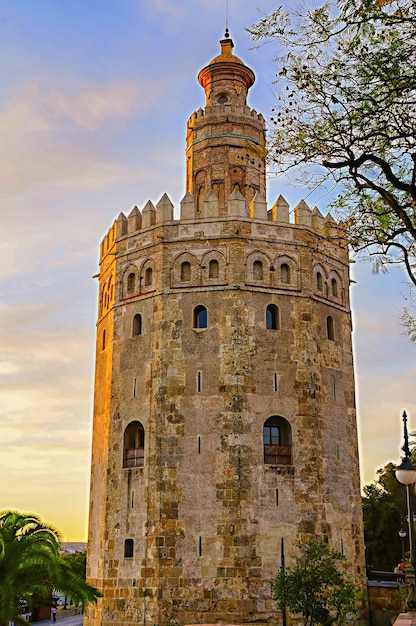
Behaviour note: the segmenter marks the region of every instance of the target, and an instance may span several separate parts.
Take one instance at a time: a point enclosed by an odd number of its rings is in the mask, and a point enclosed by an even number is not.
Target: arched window
[[[106,346],[106,331],[104,328],[102,335],[102,350],[105,350]]]
[[[133,318],[132,331],[132,335],[134,336],[141,335],[142,333],[142,318],[141,314],[135,314]]]
[[[153,272],[152,268],[148,267],[145,272],[145,286],[151,286],[153,281]]]
[[[124,543],[124,557],[128,558],[132,558],[134,555],[134,540],[132,539],[126,539]]]
[[[136,278],[134,273],[130,273],[127,278],[127,292],[130,293],[134,293],[135,289],[135,278]]]
[[[317,290],[321,292],[323,291],[323,278],[321,272],[318,271],[316,274],[316,278]]]
[[[336,279],[334,278],[332,278],[331,282],[331,286],[332,296],[334,297],[338,297],[338,283]]]
[[[184,281],[190,281],[191,275],[191,267],[190,262],[186,261],[181,264],[181,280]]]
[[[219,278],[219,264],[217,260],[214,259],[209,262],[209,278],[211,279],[215,279]]]
[[[279,310],[277,306],[273,304],[267,305],[266,314],[266,329],[278,330],[280,325],[279,316]]]
[[[290,272],[290,268],[288,264],[284,263],[285,264],[282,264],[280,269],[281,273],[281,282],[286,284],[290,284],[291,280]]]
[[[206,307],[202,305],[198,305],[194,310],[194,315],[193,324],[194,328],[207,328],[207,311]]]
[[[145,435],[143,425],[138,421],[132,421],[126,428],[124,433],[123,452],[123,467],[127,468],[138,467],[142,467],[144,464],[144,443]]]
[[[334,325],[334,321],[332,317],[328,316],[326,320],[327,332],[327,337],[328,339],[333,341],[335,340]]]
[[[253,262],[253,278],[256,280],[263,280],[263,265],[261,261],[257,260]]]
[[[265,421],[263,429],[264,464],[292,465],[292,452],[291,427],[288,421],[284,418],[280,416],[272,416]]]

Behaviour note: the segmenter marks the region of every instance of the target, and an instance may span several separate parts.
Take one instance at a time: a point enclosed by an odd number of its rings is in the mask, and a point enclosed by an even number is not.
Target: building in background
[[[219,54],[197,76],[206,93],[206,106],[192,114],[186,125],[186,192],[175,220],[173,205],[165,193],[155,207],[151,202],[118,217],[101,244],[88,560],[88,580],[102,591],[104,597],[88,611],[87,626],[123,626],[128,624],[259,623],[277,622],[277,610],[270,596],[269,580],[278,572],[283,545],[289,566],[297,541],[321,539],[345,554],[352,579],[362,583],[365,575],[354,390],[347,245],[335,220],[300,202],[291,221],[288,203],[280,196],[272,207],[266,205],[265,125],[263,117],[246,104],[247,93],[255,79],[253,72],[233,54],[233,44],[226,31]]]

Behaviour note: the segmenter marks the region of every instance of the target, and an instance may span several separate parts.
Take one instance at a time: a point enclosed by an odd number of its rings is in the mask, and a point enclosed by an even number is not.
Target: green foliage
[[[60,555],[60,534],[55,528],[43,522],[38,516],[11,511],[0,512],[0,626],[8,626],[10,621],[23,625],[28,624],[20,616],[22,606],[32,606],[34,599],[46,605],[51,604],[53,588],[72,597],[84,605],[89,602],[95,602],[100,593],[93,587],[87,584],[83,575],[73,567],[71,562]]]
[[[340,626],[345,623],[350,616],[357,615],[359,603],[363,600],[362,593],[357,586],[352,583],[344,572],[340,569],[340,565],[344,558],[339,552],[331,551],[325,543],[311,541],[303,545],[299,545],[300,553],[296,559],[296,567],[285,571],[281,570],[271,583],[272,594],[283,612],[286,608],[293,614],[302,614],[305,626],[313,626],[317,624],[328,626],[332,624]]]
[[[404,486],[398,482],[395,476],[396,465],[389,463],[383,468],[377,471],[378,477],[376,481],[364,487],[364,495],[362,500],[365,538],[367,567],[372,569],[388,571],[393,571],[402,557],[402,546],[398,531],[403,526],[407,532],[407,517],[406,491]],[[406,550],[408,550],[408,540],[406,539]]]
[[[340,192],[333,204],[349,229],[350,241],[354,249],[378,258],[378,268],[395,262],[403,265],[412,284],[416,285],[416,76],[414,69],[416,64],[416,3],[411,0],[331,0],[316,8],[304,8],[287,12],[280,8],[248,29],[255,40],[266,39],[277,44],[277,102],[271,120],[273,127],[269,144],[270,163],[280,172],[292,169],[301,173],[305,183],[305,168],[310,185],[330,184]]]

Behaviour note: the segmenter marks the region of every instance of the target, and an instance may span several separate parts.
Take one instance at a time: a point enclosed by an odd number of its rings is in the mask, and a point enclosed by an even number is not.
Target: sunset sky
[[[0,508],[34,512],[62,530],[66,541],[86,541],[87,526],[97,284],[91,277],[98,272],[98,249],[101,239],[121,210],[127,215],[136,203],[141,210],[149,198],[155,205],[165,191],[177,208],[184,193],[185,122],[190,114],[204,104],[203,91],[195,79],[199,70],[218,54],[225,23],[225,0],[0,0],[0,189],[2,261],[0,265]],[[372,275],[370,264],[353,264],[352,301],[362,477],[363,483],[373,480],[376,470],[389,460],[398,461],[402,442],[401,411],[408,410],[410,430],[416,430],[415,349],[400,327],[401,295],[407,292],[405,276],[398,268],[387,275]],[[280,4],[270,0],[229,0],[229,25],[237,56],[255,71],[257,79],[248,102],[268,119],[275,95],[272,44],[255,48],[244,28]],[[326,193],[289,186],[290,178],[270,175],[268,199],[271,204],[281,192],[293,207],[303,198],[326,214]]]

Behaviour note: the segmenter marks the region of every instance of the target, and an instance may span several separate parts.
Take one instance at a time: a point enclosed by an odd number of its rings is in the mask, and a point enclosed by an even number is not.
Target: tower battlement
[[[220,215],[218,199],[211,189],[204,200],[200,211],[195,211],[195,198],[188,192],[179,204],[179,218],[175,218],[175,208],[166,192],[155,206],[149,199],[141,211],[136,205],[127,216],[121,212],[105,236],[100,247],[100,261],[108,254],[113,254],[113,244],[126,238],[134,237],[143,232],[163,226],[172,227],[186,224],[188,233],[194,238],[202,235],[201,229],[206,222],[210,233],[209,223],[225,223],[231,220],[242,220],[248,225],[252,224],[249,235],[260,235],[266,239],[270,237],[296,241],[299,237],[295,234],[299,227],[307,230],[321,241],[326,240],[327,252],[333,245],[335,255],[346,256],[339,253],[339,249],[347,251],[347,241],[344,225],[335,221],[330,212],[324,217],[316,206],[312,208],[302,199],[293,209],[281,194],[269,209],[261,194],[256,194],[249,204],[240,193],[235,192],[228,197],[227,214],[219,221]],[[169,228],[170,237],[181,237],[182,230]],[[164,236],[157,230],[156,236],[160,239]],[[289,227],[294,227],[292,232]]]

